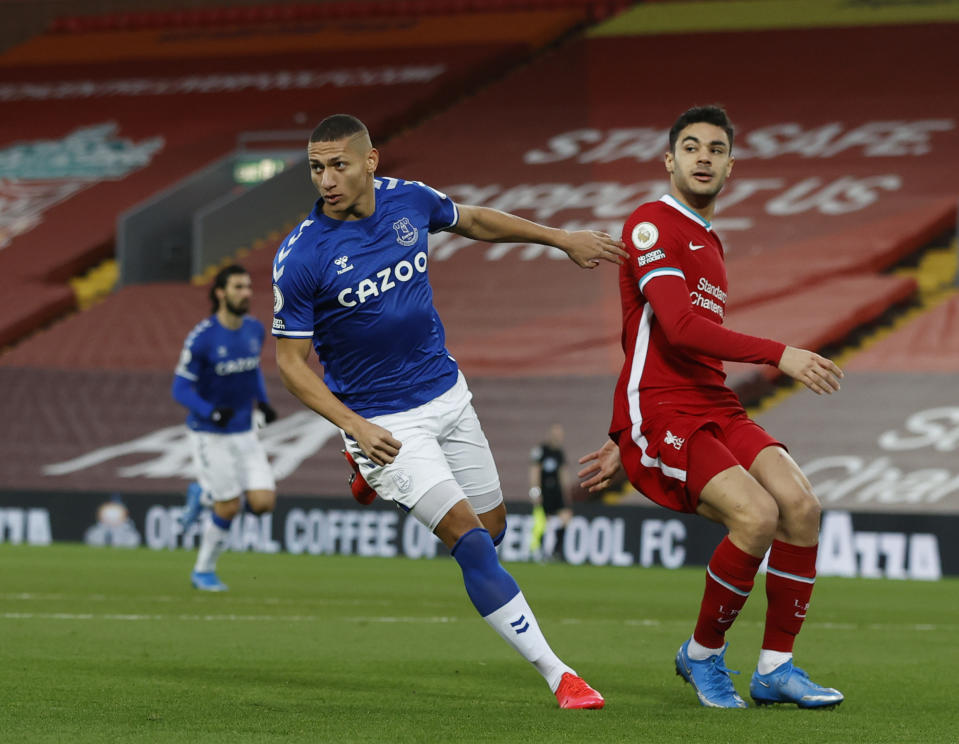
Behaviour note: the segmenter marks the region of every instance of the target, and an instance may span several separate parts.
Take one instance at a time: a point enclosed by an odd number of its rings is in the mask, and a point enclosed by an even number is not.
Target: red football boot
[[[581,678],[567,671],[562,677],[555,694],[561,709],[600,709],[604,707],[605,702],[601,694],[592,688]]]
[[[369,505],[375,500],[377,496],[376,492],[372,489],[361,474],[358,466],[351,455],[347,450],[342,450],[342,452],[353,471],[350,475],[348,481],[354,499],[363,505]]]

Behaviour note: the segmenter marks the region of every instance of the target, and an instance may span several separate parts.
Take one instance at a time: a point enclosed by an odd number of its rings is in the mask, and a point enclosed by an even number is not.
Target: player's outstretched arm
[[[579,458],[578,462],[584,466],[577,474],[581,481],[581,486],[589,492],[597,492],[608,488],[613,478],[621,468],[621,463],[619,449],[615,442],[608,440],[600,449]]]
[[[467,205],[457,205],[459,216],[458,223],[449,229],[453,232],[479,241],[530,243],[553,246],[565,252],[572,261],[582,268],[595,268],[603,260],[618,264],[628,256],[623,243],[602,232],[585,230],[571,232],[542,225],[511,214],[490,208]]]
[[[787,346],[780,360],[778,367],[781,371],[798,381],[817,394],[830,394],[840,389],[840,380],[844,375],[842,371],[834,362],[814,352],[794,347]]]
[[[678,348],[703,354],[722,360],[778,365],[786,345],[773,340],[735,332],[694,312],[685,280],[674,275],[663,275],[649,279],[642,291],[648,300],[668,342]]]
[[[276,355],[282,381],[289,391],[308,407],[328,420],[356,441],[366,456],[379,466],[392,463],[399,451],[401,443],[393,437],[390,432],[357,414],[341,402],[307,364],[311,343],[310,339],[277,338]]]

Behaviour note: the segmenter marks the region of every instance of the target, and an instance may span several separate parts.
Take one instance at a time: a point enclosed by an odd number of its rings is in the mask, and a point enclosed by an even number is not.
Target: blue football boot
[[[218,592],[228,591],[228,587],[220,581],[215,572],[201,572],[193,571],[191,574],[191,582],[193,587],[201,591]]]
[[[186,494],[186,504],[178,520],[184,531],[196,522],[205,506],[202,502],[203,490],[199,483],[195,481],[189,484]]]
[[[845,700],[843,694],[836,689],[823,687],[811,681],[805,671],[793,665],[792,660],[786,662],[768,674],[762,675],[757,671],[753,674],[750,685],[750,695],[759,706],[777,703],[794,703],[801,708],[816,708],[835,707]]]
[[[718,708],[748,708],[747,704],[737,693],[732,683],[730,675],[740,673],[728,669],[724,663],[724,656],[728,644],[725,645],[720,653],[700,661],[690,659],[688,655],[689,639],[680,648],[676,656],[676,671],[686,682],[690,683],[696,692],[702,706]]]

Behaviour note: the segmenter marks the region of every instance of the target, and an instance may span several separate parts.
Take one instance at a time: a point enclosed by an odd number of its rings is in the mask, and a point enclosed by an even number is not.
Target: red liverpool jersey
[[[639,426],[652,414],[672,409],[701,413],[715,407],[740,405],[735,393],[726,386],[722,360],[777,364],[786,346],[775,341],[744,335],[722,328],[727,305],[727,281],[722,244],[706,219],[668,194],[658,201],[646,203],[637,208],[625,223],[622,238],[631,257],[620,268],[620,288],[623,318],[622,338],[625,360],[616,388],[611,433]]]

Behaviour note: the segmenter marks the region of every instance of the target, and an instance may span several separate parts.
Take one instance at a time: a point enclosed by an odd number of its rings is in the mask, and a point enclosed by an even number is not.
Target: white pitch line
[[[274,622],[288,621],[297,622],[312,622],[321,619],[315,616],[293,615],[288,616],[266,615],[209,614],[205,615],[193,614],[165,615],[161,614],[83,613],[29,613],[7,612],[0,614],[1,619],[22,620],[106,620],[129,621],[164,621],[168,620],[195,621],[241,621]]]
[[[280,622],[284,621],[303,622],[312,622],[321,620],[317,616],[307,615],[281,615],[189,614],[167,615],[160,614],[94,613],[51,613],[7,612],[0,614],[0,618],[15,620],[77,620],[162,621],[171,619],[185,621],[231,621]],[[459,622],[459,618],[446,616],[426,617],[361,616],[341,618],[341,620],[352,624],[361,622],[378,623],[443,624]]]
[[[373,598],[367,599],[349,599],[329,598],[317,595],[297,599],[270,597],[238,597],[234,595],[229,598],[232,605],[270,605],[274,606],[293,605],[300,607],[305,605],[336,606],[386,607],[396,604],[394,600]],[[0,601],[53,601],[88,602],[105,602],[109,601],[128,602],[133,598],[129,595],[112,595],[94,594],[84,595],[45,593],[24,593],[0,593]],[[196,593],[189,597],[166,595],[135,597],[136,604],[181,602],[185,600],[199,602],[208,599],[205,595]],[[440,606],[441,602],[427,600],[417,603],[421,606]]]
[[[458,622],[460,618],[444,616],[430,617],[398,617],[376,616],[371,616],[367,617],[357,617],[341,618],[349,623],[359,623],[363,622],[372,623],[399,623],[422,624],[436,624],[453,623]]]
[[[247,615],[231,613],[219,614],[178,614],[174,615],[118,613],[64,613],[6,612],[0,614],[0,619],[11,620],[56,620],[79,621],[97,620],[132,621],[163,621],[174,620],[192,622],[328,622],[331,618],[323,618],[313,615],[269,615],[259,614]],[[850,631],[871,630],[919,632],[957,631],[959,624],[861,624],[824,622],[807,624],[817,629]],[[352,624],[361,623],[402,624],[447,624],[456,623],[463,619],[455,616],[353,616],[336,619]],[[619,624],[627,626],[656,627],[679,624],[686,621],[673,621],[665,622],[654,619],[631,619],[622,621],[595,619],[565,618],[558,621],[562,624]],[[762,625],[757,621],[744,621],[744,625]]]

